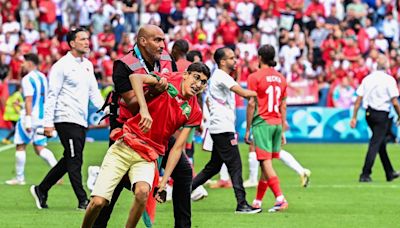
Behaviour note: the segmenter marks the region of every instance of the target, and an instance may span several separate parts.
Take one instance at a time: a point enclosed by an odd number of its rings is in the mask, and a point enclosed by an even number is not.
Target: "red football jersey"
[[[279,107],[280,107],[281,103],[287,96],[286,92],[287,84],[286,79],[278,72],[274,68],[268,67],[264,67],[249,75],[248,80],[248,89],[252,90],[257,92],[257,107],[258,113],[255,113],[258,115],[268,123],[275,125],[282,123],[281,115]]]
[[[183,81],[182,72],[169,72],[161,75],[161,77],[168,77],[169,89],[148,103],[148,109],[153,121],[151,129],[147,133],[143,133],[140,129],[138,125],[141,119],[140,113],[138,114],[127,121],[123,126],[129,128],[129,132],[134,132],[137,137],[155,149],[159,155],[164,155],[168,140],[180,127],[191,127],[200,126],[202,119],[202,112],[198,103],[196,96],[186,99],[182,96],[181,87]]]

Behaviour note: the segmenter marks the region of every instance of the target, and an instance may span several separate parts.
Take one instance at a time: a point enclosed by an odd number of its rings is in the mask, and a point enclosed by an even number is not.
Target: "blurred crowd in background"
[[[91,33],[91,45],[92,51],[88,57],[95,67],[96,75],[100,86],[108,91],[112,88],[113,61],[129,52],[134,44],[135,33],[141,24],[158,24],[166,34],[166,45],[169,51],[175,40],[184,39],[190,43],[190,50],[197,50],[202,54],[203,60],[212,70],[217,69],[212,57],[216,49],[223,46],[230,46],[237,54],[237,68],[235,78],[245,86],[248,75],[258,69],[257,48],[262,44],[273,44],[277,53],[278,68],[287,78],[291,89],[288,104],[299,105],[305,104],[332,107],[348,108],[353,104],[355,88],[368,73],[376,69],[376,60],[380,52],[389,56],[390,74],[397,79],[400,75],[399,30],[399,17],[398,12],[400,1],[396,0],[231,0],[183,0],[177,1],[162,0],[0,0],[0,78],[2,82],[0,88],[2,107],[8,95],[8,87],[19,84],[22,76],[21,66],[23,55],[30,52],[37,53],[41,59],[40,70],[47,75],[52,65],[70,49],[65,41],[66,32],[72,27],[82,26],[88,28]],[[237,106],[243,106],[244,102],[238,99]]]

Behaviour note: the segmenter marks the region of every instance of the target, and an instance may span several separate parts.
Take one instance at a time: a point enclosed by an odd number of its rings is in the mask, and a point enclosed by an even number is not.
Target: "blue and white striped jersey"
[[[22,79],[22,88],[24,99],[29,96],[32,96],[32,124],[33,126],[38,125],[43,125],[44,111],[44,105],[48,90],[48,83],[47,79],[44,74],[37,70],[33,70],[26,75]],[[21,119],[26,115],[25,105],[21,113]]]

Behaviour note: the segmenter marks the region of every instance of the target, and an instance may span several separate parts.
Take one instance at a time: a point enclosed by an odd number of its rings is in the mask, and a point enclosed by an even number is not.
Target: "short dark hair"
[[[277,64],[275,60],[274,62],[275,54],[275,50],[273,46],[268,44],[261,46],[258,50],[258,56],[262,57],[261,58],[262,63],[267,64],[268,66],[275,67]]]
[[[188,52],[189,48],[189,44],[186,40],[182,39],[179,39],[174,42],[172,49],[171,54],[175,59],[176,60],[180,57],[184,55]]]
[[[195,63],[190,64],[188,68],[187,67],[187,72],[197,72],[202,73],[209,79],[211,74],[209,69],[208,66],[203,63],[199,62],[195,62]]]
[[[220,47],[222,48],[218,48],[215,52],[213,58],[214,56],[214,61],[216,62],[219,67],[220,65],[221,60],[225,57],[226,53],[226,50],[231,49],[228,47]]]
[[[32,53],[27,53],[29,54],[26,54],[23,56],[25,60],[25,61],[29,61],[33,63],[34,65],[38,66],[39,64],[39,59],[37,55]]]
[[[80,32],[88,32],[88,30],[86,30],[86,29],[82,27],[77,27],[79,28],[73,28],[67,32],[66,39],[69,46],[71,47],[70,42],[75,40],[76,38],[76,34]]]
[[[191,62],[195,62],[194,61],[195,56],[198,56],[201,62],[202,61],[203,61],[202,55],[200,51],[196,50],[192,50],[188,52],[186,56],[187,60]]]

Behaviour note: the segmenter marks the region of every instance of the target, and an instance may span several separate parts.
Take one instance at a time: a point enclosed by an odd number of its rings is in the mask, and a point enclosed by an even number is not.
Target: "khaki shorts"
[[[118,139],[108,150],[101,166],[100,171],[93,190],[90,196],[99,196],[104,198],[109,201],[111,200],[115,188],[129,169],[128,175],[133,187],[134,184],[138,182],[144,182],[148,183],[151,189],[155,174],[155,162],[149,162],[144,159],[131,148],[122,141]]]

